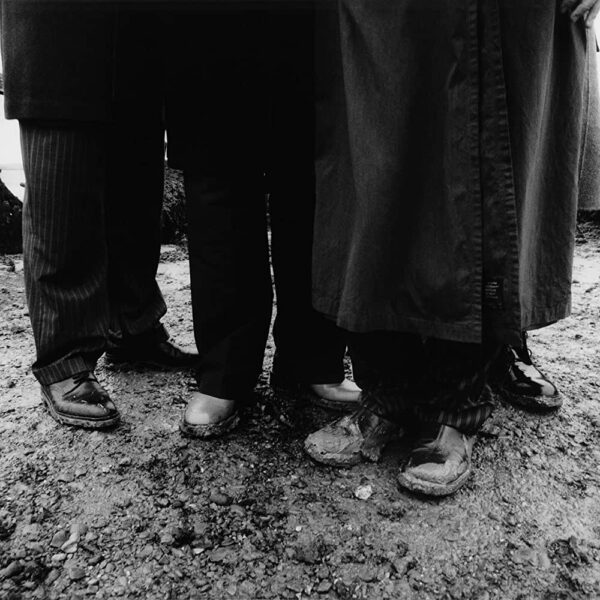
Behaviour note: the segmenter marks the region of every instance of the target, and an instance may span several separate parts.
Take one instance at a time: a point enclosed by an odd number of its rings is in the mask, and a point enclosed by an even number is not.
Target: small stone
[[[22,548],[18,549],[14,552],[12,554],[13,559],[17,560],[21,559],[25,559],[27,555],[27,550],[26,552],[25,548]]]
[[[52,569],[48,574],[45,580],[45,584],[48,586],[52,585],[59,577],[61,572],[57,569]]]
[[[69,554],[73,554],[77,551],[78,547],[78,546],[77,542],[68,542],[63,545],[61,549],[66,553]]]
[[[77,468],[74,473],[75,477],[78,478],[83,476],[87,474],[87,469],[80,467],[81,468]]]
[[[330,591],[332,587],[332,583],[328,580],[324,580],[319,583],[319,584],[316,589],[317,593],[322,594],[324,594]]]
[[[211,562],[220,563],[226,560],[229,554],[228,550],[224,548],[219,548],[209,553],[208,557]]]
[[[377,580],[377,574],[373,568],[369,565],[361,565],[357,567],[357,571],[358,577],[362,580],[366,582],[372,582]]]
[[[408,571],[412,569],[416,566],[417,562],[415,558],[411,556],[406,556],[399,559],[395,559],[391,561],[393,567],[396,572],[398,578],[400,578],[407,574]]]
[[[67,556],[65,553],[55,553],[51,558],[52,562],[61,562],[65,560]]]
[[[231,505],[230,510],[231,514],[233,514],[237,516],[243,517],[247,514],[246,513],[245,509],[241,506],[236,504],[232,504],[234,505]]]
[[[297,581],[291,581],[287,583],[287,588],[292,591],[300,595],[303,591],[303,586],[301,582]]]
[[[195,517],[192,522],[195,538],[199,538],[203,536],[208,532],[209,526],[207,522],[201,517]]]
[[[366,501],[371,497],[373,493],[373,489],[371,485],[361,485],[356,488],[354,493],[355,497],[361,500]]]
[[[28,544],[28,546],[27,546],[31,553],[36,554],[40,554],[44,552],[44,547],[41,543],[37,542],[35,542]]]
[[[36,539],[40,537],[41,533],[41,526],[37,523],[32,523],[23,527],[22,534],[29,539]]]
[[[326,550],[322,541],[320,538],[313,538],[309,536],[306,536],[298,540],[295,546],[295,556],[297,561],[309,564],[315,564],[319,562],[325,553]]]
[[[13,577],[21,572],[23,568],[23,566],[19,560],[15,560],[6,567],[0,571],[0,582]]]
[[[86,572],[84,568],[79,566],[73,566],[68,568],[68,574],[69,578],[73,581],[77,581],[82,579],[86,576]]]
[[[213,490],[210,494],[209,501],[220,506],[227,506],[231,504],[232,500],[228,495],[219,491]]]

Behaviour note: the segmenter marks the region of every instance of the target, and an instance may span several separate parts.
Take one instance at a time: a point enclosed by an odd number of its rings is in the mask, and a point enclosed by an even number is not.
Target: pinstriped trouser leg
[[[362,334],[352,334],[350,347],[357,381],[363,389],[363,403],[376,413],[392,420],[400,421],[412,416],[423,422],[435,422],[454,427],[465,433],[476,431],[490,415],[492,410],[491,398],[485,386],[488,368],[495,355],[494,348],[486,345],[468,344],[432,339],[423,342],[419,336],[392,332],[375,332]]]
[[[26,184],[23,217],[24,261],[26,292],[38,358],[33,366],[33,373],[43,385],[52,383],[93,367],[105,347],[109,321],[109,307],[107,291],[107,256],[104,205],[106,179],[105,150],[106,146],[105,133],[100,126],[54,124],[45,122],[21,121],[20,125]]]

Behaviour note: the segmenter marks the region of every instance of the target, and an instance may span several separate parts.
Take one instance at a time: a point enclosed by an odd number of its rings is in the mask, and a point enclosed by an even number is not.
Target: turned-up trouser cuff
[[[153,328],[167,309],[155,280],[160,250],[160,213],[162,201],[163,153],[163,131],[161,122],[109,126],[72,122],[20,121],[26,187],[23,216],[24,266],[27,299],[36,347],[37,359],[33,366],[33,373],[42,384],[49,384],[93,368],[106,347],[110,322],[132,334],[138,334]]]
[[[415,418],[421,422],[432,422],[451,426],[465,433],[471,433],[480,428],[492,411],[491,397],[484,390],[490,365],[497,354],[497,347],[492,344],[469,344],[433,339],[424,340],[417,335],[387,332],[375,332],[362,334],[351,334],[350,349],[353,361],[355,377],[363,390],[363,404],[375,413],[392,420],[402,422],[409,418]]]

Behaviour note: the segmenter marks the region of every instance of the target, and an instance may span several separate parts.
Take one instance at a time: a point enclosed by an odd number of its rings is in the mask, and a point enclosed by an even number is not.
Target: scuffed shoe
[[[562,405],[562,398],[556,386],[546,378],[544,374],[534,365],[526,341],[526,334],[523,334],[523,345],[520,350],[509,346],[508,353],[508,371],[502,386],[503,395],[509,403],[534,411],[545,411],[559,409]]]
[[[400,429],[398,425],[386,419],[375,414],[365,407],[361,407],[355,412],[336,421],[309,435],[304,442],[304,449],[309,456],[319,463],[332,466],[343,467],[355,465],[365,460],[376,462],[380,459],[382,451]]]
[[[204,439],[219,437],[233,430],[239,424],[240,418],[235,401],[218,398],[199,392],[195,392],[190,399],[180,422],[180,431],[186,436]]]
[[[106,391],[99,383],[92,372],[85,371],[61,381],[47,385],[41,385],[42,400],[52,417],[59,423],[83,428],[100,429],[111,427],[117,424],[120,419],[120,414]]]
[[[401,486],[411,491],[430,496],[445,496],[453,493],[461,487],[468,479],[472,471],[471,455],[475,436],[467,436],[451,426],[434,424],[426,427],[415,447],[411,452],[407,463],[399,475],[398,480]]]

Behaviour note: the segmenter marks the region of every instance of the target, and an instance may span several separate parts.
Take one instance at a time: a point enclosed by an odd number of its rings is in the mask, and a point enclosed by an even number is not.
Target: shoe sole
[[[472,468],[470,465],[467,470],[452,483],[443,485],[430,483],[410,476],[404,473],[400,473],[397,478],[400,486],[414,493],[435,497],[442,497],[450,495],[454,493],[466,483],[472,473]]]
[[[563,404],[563,400],[560,392],[553,396],[527,396],[501,389],[500,394],[503,399],[510,404],[526,409],[533,412],[549,412],[559,409]]]
[[[181,432],[184,436],[200,439],[207,439],[221,437],[235,429],[238,425],[240,421],[240,414],[236,411],[231,416],[224,420],[216,423],[201,425],[193,425],[188,423],[183,419],[180,421],[179,428]]]
[[[48,398],[44,390],[42,390],[41,396],[43,404],[46,408],[52,418],[60,424],[89,429],[105,429],[113,427],[120,422],[120,414],[118,413],[114,416],[109,418],[93,420],[93,419],[73,417],[65,415],[57,410],[52,400]]]
[[[292,397],[296,399],[305,400],[318,407],[337,412],[351,412],[360,406],[360,401],[347,401],[331,400],[324,398],[309,390],[300,389],[296,390],[277,386],[271,386],[274,393],[277,395]]]

